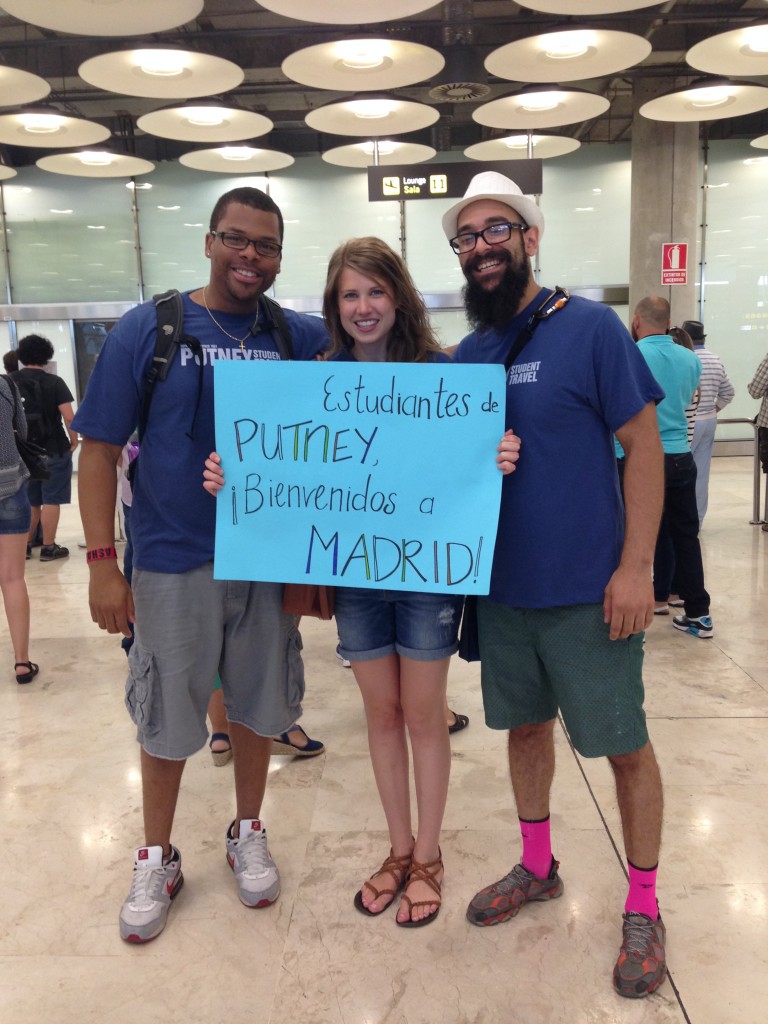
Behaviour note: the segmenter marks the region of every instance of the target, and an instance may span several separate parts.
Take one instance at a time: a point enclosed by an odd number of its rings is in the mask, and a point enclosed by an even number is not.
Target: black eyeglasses
[[[229,232],[211,231],[210,234],[221,239],[223,245],[234,250],[243,251],[251,244],[254,248],[256,253],[265,257],[276,259],[282,253],[282,246],[274,242],[260,239],[252,239],[237,232]]]
[[[455,253],[459,254],[472,251],[476,246],[478,238],[482,238],[487,245],[491,245],[507,241],[511,236],[513,230],[527,231],[529,227],[526,223],[500,222],[492,225],[480,231],[463,233],[450,240],[450,245]]]

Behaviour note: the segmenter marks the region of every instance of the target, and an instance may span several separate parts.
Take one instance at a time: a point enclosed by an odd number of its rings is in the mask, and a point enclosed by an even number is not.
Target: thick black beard
[[[520,265],[514,265],[511,256],[507,256],[507,265],[499,284],[491,291],[486,290],[470,276],[472,265],[472,261],[463,269],[468,281],[463,290],[463,295],[467,318],[473,329],[486,328],[501,329],[508,325],[519,311],[530,281],[530,271],[526,260]]]

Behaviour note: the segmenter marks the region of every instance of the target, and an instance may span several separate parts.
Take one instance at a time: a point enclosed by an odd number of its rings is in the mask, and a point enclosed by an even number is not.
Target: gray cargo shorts
[[[136,612],[136,638],[130,652],[125,704],[137,728],[137,740],[153,756],[175,760],[184,759],[201,749],[208,739],[206,713],[216,674],[220,675],[228,718],[265,737],[284,732],[300,715],[305,682],[300,637],[294,617],[282,612],[283,585],[274,583],[214,580],[212,562],[184,573],[170,574],[134,569],[132,583]]]

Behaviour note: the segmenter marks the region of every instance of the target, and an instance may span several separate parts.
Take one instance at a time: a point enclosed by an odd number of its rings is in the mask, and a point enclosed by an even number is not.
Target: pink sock
[[[641,869],[628,862],[629,880],[629,890],[625,905],[625,913],[633,912],[643,914],[655,921],[658,917],[658,905],[656,899],[656,881],[658,864],[650,869]]]
[[[539,878],[546,878],[550,873],[552,862],[552,855],[550,833],[550,817],[548,816],[544,819],[531,821],[519,818],[523,844],[522,864],[529,871]]]

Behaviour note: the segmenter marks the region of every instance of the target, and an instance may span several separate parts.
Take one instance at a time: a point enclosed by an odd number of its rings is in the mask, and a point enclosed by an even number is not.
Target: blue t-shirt
[[[657,382],[666,395],[656,408],[662,445],[665,454],[680,454],[690,450],[687,432],[686,408],[690,403],[698,385],[702,370],[701,362],[694,352],[676,344],[669,335],[651,335],[640,340],[637,346]],[[617,440],[616,447],[618,457],[623,457],[623,450]]]
[[[205,308],[191,301],[188,291],[183,294],[184,332],[200,340],[203,351],[202,392],[198,408],[199,361],[188,346],[181,345],[165,381],[156,383],[134,483],[131,522],[135,566],[146,570],[171,573],[185,572],[211,560],[214,554],[215,502],[202,486],[203,462],[215,447],[213,389],[213,364],[215,360],[279,359],[272,333],[260,332],[244,341],[244,350],[213,323]],[[151,300],[126,313],[109,333],[72,426],[85,436],[122,447],[137,427],[143,382],[155,349],[157,316]],[[329,340],[322,320],[285,309],[296,359],[311,360],[326,350]],[[254,318],[215,312],[217,322],[235,338],[243,338]]]
[[[627,331],[611,308],[574,296],[566,306],[541,323],[507,375],[506,423],[522,440],[517,470],[503,479],[499,529],[494,555],[490,599],[512,607],[540,608],[602,602],[606,585],[619,562],[624,538],[624,519],[612,435],[651,402],[664,397]],[[473,332],[462,341],[453,356],[456,363],[503,363],[526,320],[547,293],[543,291],[502,331]]]

